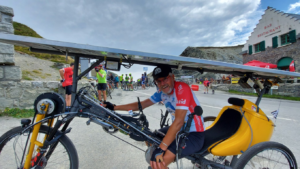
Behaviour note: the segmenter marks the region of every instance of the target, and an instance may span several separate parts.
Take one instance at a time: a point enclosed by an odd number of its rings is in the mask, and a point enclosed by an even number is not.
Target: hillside
[[[63,63],[68,64],[75,61],[70,57],[69,56],[68,61],[67,63],[64,55],[58,55],[39,53],[31,52],[28,47],[24,47],[18,46],[15,45],[15,50],[35,57],[41,59],[47,60],[49,61]],[[23,24],[17,22],[13,22],[14,32],[15,36],[16,35],[28,36],[38,38],[44,38],[41,36],[32,29],[29,27]]]

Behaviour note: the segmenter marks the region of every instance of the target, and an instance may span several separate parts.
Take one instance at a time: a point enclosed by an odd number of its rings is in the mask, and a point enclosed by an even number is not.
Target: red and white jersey
[[[187,113],[185,117],[185,123],[188,119],[188,115],[194,112],[194,109],[197,105],[200,106],[200,103],[191,89],[186,83],[182,82],[176,82],[175,80],[174,88],[172,94],[169,95],[162,92],[158,91],[153,95],[149,98],[153,103],[157,103],[158,102],[163,101],[167,109],[171,115],[172,117],[172,121],[176,120],[175,119],[175,110],[178,109],[187,110]],[[193,120],[190,128],[190,132],[203,132],[205,128],[204,125],[204,121],[202,115],[201,117],[197,116],[194,116],[194,120]]]

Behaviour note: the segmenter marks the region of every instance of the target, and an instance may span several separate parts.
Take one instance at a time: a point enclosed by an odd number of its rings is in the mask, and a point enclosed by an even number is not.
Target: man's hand
[[[65,80],[66,79],[63,79],[59,82],[63,83]]]
[[[114,110],[114,106],[116,106],[116,105],[109,102],[104,102],[103,106],[106,108],[111,109],[109,110]]]
[[[150,160],[150,164],[152,168],[153,169],[161,169],[161,162],[165,167],[165,164],[163,160],[163,156],[165,152],[164,150],[163,150],[159,147],[157,147],[153,152],[152,156]]]

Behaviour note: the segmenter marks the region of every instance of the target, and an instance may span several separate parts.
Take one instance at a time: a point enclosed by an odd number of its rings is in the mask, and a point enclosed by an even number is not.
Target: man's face
[[[169,75],[166,77],[159,78],[155,80],[155,82],[157,85],[160,91],[161,91],[166,94],[171,94],[174,87],[174,74],[170,75]]]
[[[71,66],[72,70],[74,70],[74,65]]]
[[[99,66],[100,71],[102,68],[102,66]]]

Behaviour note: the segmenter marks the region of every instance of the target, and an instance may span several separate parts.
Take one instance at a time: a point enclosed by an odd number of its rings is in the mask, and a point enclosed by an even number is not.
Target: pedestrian
[[[104,70],[102,65],[99,65],[97,69],[96,68],[98,83],[97,87],[98,91],[98,95],[99,101],[103,102],[102,101],[102,97],[101,95],[103,92],[104,102],[106,102],[106,90],[107,86],[106,82],[107,84],[106,75],[106,71]]]
[[[119,77],[117,75],[114,79],[115,84],[115,88],[118,89]]]
[[[206,94],[206,91],[208,95],[208,90],[210,83],[206,77],[204,83],[203,81],[204,87],[204,94]]]
[[[71,62],[70,67],[63,68],[59,70],[61,78],[62,78],[61,83],[62,83],[62,87],[64,87],[65,91],[65,96],[66,108],[66,112],[69,112],[71,108],[71,99],[72,89],[73,79],[73,75],[74,63],[72,63]]]
[[[145,77],[143,73],[141,79],[142,89],[145,89]]]

